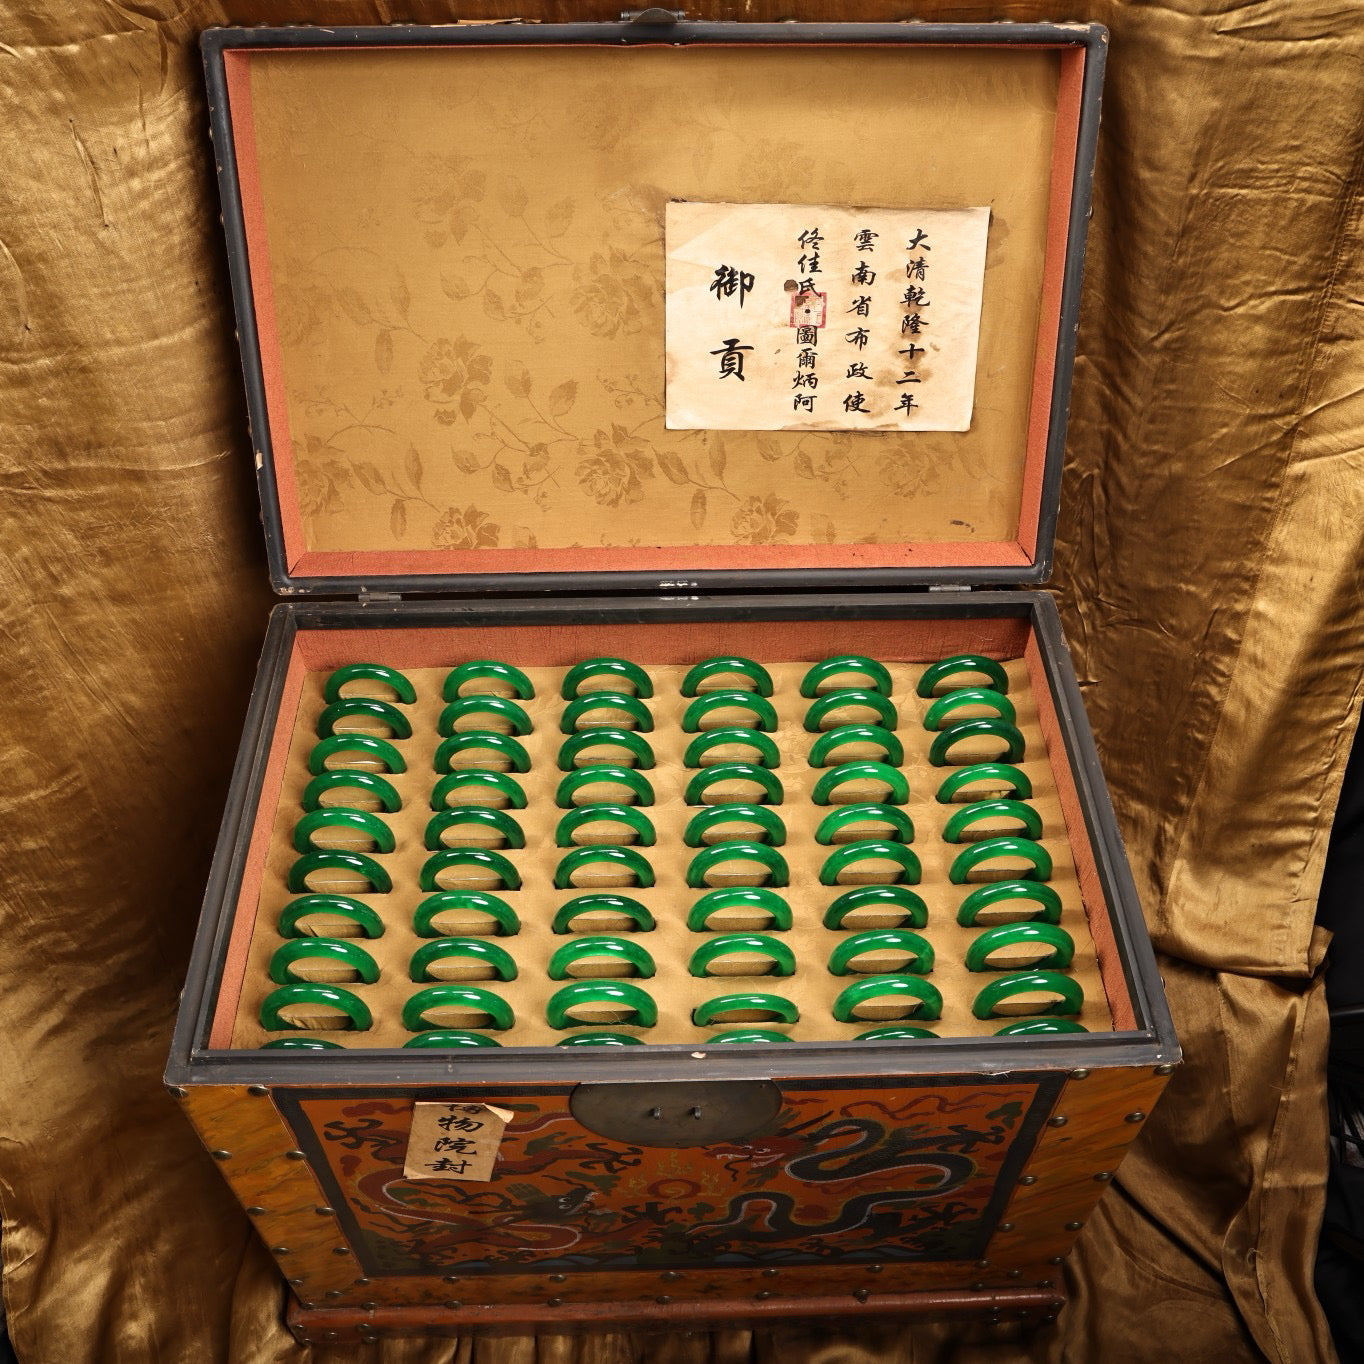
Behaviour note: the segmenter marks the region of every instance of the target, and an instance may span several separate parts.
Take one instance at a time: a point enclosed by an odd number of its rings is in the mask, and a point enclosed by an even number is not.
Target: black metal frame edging
[[[692,1044],[657,1044],[638,1050],[575,1050],[570,1071],[575,1082],[949,1074],[1002,1075],[1021,1065],[1034,1069],[1174,1064],[1181,1056],[1078,687],[1063,662],[1068,656],[1055,605],[1045,592],[966,593],[950,601],[920,593],[779,595],[676,601],[622,598],[556,603],[528,600],[458,603],[414,602],[362,606],[351,602],[282,603],[272,613],[209,879],[166,1075],[167,1083],[416,1084],[557,1083],[565,1077],[565,1053],[549,1046],[443,1053],[374,1048],[297,1054],[251,1050],[207,1050],[207,1034],[244,868],[292,642],[299,628],[403,628],[464,625],[659,622],[717,619],[880,619],[944,617],[1028,616],[1036,634],[1081,803],[1139,1027],[1135,1032],[1029,1038],[1027,1046],[972,1037],[944,1038],[929,1044],[843,1042],[789,1043],[769,1048],[699,1048]]]
[[[461,592],[572,595],[604,591],[844,589],[852,579],[867,588],[926,586],[945,580],[972,585],[1041,583],[1050,576],[1058,509],[1108,35],[1101,25],[970,23],[860,24],[691,22],[670,23],[504,24],[445,26],[217,28],[202,34],[210,120],[271,581],[277,591],[288,596],[363,592],[451,594]],[[285,551],[226,82],[225,53],[246,48],[328,48],[552,45],[679,46],[691,44],[904,45],[1084,47],[1086,53],[1035,561],[1023,567],[721,570],[688,569],[683,546],[675,569],[305,578],[291,576]]]

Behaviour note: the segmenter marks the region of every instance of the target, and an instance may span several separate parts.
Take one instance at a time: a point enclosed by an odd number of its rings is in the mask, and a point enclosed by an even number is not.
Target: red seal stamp
[[[825,293],[811,292],[795,293],[791,300],[790,326],[795,327],[810,327],[821,328],[825,325],[827,312],[827,297]]]

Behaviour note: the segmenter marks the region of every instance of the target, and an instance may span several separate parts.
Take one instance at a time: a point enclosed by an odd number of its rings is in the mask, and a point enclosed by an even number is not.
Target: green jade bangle
[[[951,749],[961,740],[984,737],[1002,738],[1006,746],[1000,758],[1010,763],[1022,760],[1026,752],[1026,739],[1014,725],[998,719],[981,718],[959,721],[938,732],[930,745],[929,760],[931,765],[940,767],[949,765]]]
[[[574,931],[572,927],[574,920],[581,915],[598,912],[605,912],[629,918],[637,931],[645,932],[652,931],[656,926],[656,921],[647,907],[632,897],[605,892],[594,892],[575,897],[557,909],[550,928],[554,934],[565,934]]]
[[[493,1038],[472,1031],[455,1029],[438,1029],[417,1034],[403,1044],[405,1049],[455,1049],[489,1047],[498,1047],[502,1045]]]
[[[969,945],[965,958],[967,969],[972,972],[1017,970],[1017,965],[995,965],[989,961],[990,954],[1003,947],[1038,947],[1050,950],[1043,958],[1029,963],[1027,969],[1068,968],[1073,961],[1075,945],[1071,935],[1061,927],[1045,923],[1019,922],[996,925],[983,931]]]
[[[1047,1018],[1023,1019],[1006,1025],[996,1030],[994,1036],[1029,1036],[1085,1033],[1089,1031],[1085,1026],[1070,1018]]]
[[[943,841],[950,843],[961,843],[968,828],[983,820],[1010,818],[1016,820],[1019,826],[1015,832],[1037,840],[1042,835],[1043,823],[1040,814],[1030,806],[1012,798],[980,801],[963,806],[949,818],[943,830]]]
[[[792,928],[793,916],[788,902],[773,890],[763,887],[722,887],[710,891],[698,898],[689,911],[686,922],[688,929],[694,932],[707,931],[712,914],[729,909],[752,910],[767,914],[770,919],[765,931],[786,931]]]
[[[905,923],[918,930],[926,927],[928,920],[928,908],[921,896],[903,884],[886,885],[863,885],[847,891],[837,897],[825,911],[823,923],[826,928],[841,930],[848,915],[861,909],[886,910],[903,914]]]
[[[837,834],[851,826],[874,823],[891,825],[889,832],[865,832],[846,841],[851,844],[871,840],[896,840],[906,843],[912,842],[916,834],[911,817],[897,806],[867,803],[835,807],[823,818],[814,833],[816,842],[822,845],[834,845]]]
[[[315,888],[308,886],[307,877],[317,871],[339,871],[355,873],[364,877],[372,888],[370,893],[386,894],[392,891],[391,877],[375,859],[364,853],[334,850],[308,852],[298,859],[289,871],[286,885],[291,893],[300,894],[310,892]]]
[[[801,697],[814,698],[819,695],[821,686],[831,678],[850,673],[860,674],[866,679],[866,683],[834,688],[834,692],[852,690],[874,690],[887,697],[891,696],[893,689],[892,678],[884,665],[866,656],[847,654],[827,658],[809,668],[800,686]]]
[[[879,975],[860,979],[844,988],[835,999],[833,1013],[836,1020],[847,1023],[859,1022],[855,1009],[876,999],[893,998],[903,1002],[913,1001],[914,1008],[909,1016],[932,1020],[940,1018],[943,1003],[940,991],[923,977],[912,975]]]
[[[628,1034],[606,1030],[571,1034],[554,1044],[558,1047],[581,1046],[600,1046],[613,1047],[639,1045],[644,1045],[641,1039]]]
[[[903,967],[895,968],[895,974],[907,973],[924,976],[932,971],[935,963],[935,951],[926,938],[908,929],[877,929],[853,934],[839,942],[829,958],[828,967],[831,974],[841,976],[849,974],[857,969],[851,965],[856,957],[873,952],[896,951],[908,953],[910,960]],[[889,974],[883,967],[876,974]]]
[[[407,677],[395,669],[380,664],[360,662],[341,667],[331,674],[324,687],[324,701],[330,704],[342,699],[342,688],[352,681],[374,681],[387,686],[392,690],[397,701],[403,704],[414,704],[416,699],[415,689]]]
[[[1010,724],[1016,724],[1016,711],[1014,705],[1003,693],[985,688],[965,688],[945,693],[930,705],[923,720],[925,730],[938,731],[944,728],[950,716],[961,709],[986,707],[994,711],[995,717]]]
[[[738,955],[756,955],[767,959],[775,968],[773,972],[745,970],[743,975],[773,974],[784,977],[792,976],[796,970],[796,957],[790,947],[777,939],[761,934],[736,932],[718,935],[709,939],[696,948],[691,957],[688,968],[693,977],[709,977],[711,973],[708,968],[719,958]]]
[[[843,845],[827,856],[820,873],[820,884],[831,886],[839,884],[839,876],[860,861],[887,860],[895,862],[901,870],[896,879],[897,883],[918,884],[922,878],[922,868],[919,858],[913,850],[902,843],[884,840],[870,840]]]
[[[603,764],[620,767],[620,760],[616,757],[589,758],[587,764],[579,764],[577,760],[582,754],[598,747],[625,749],[634,759],[635,770],[652,769],[655,765],[654,753],[648,741],[634,731],[604,728],[585,730],[571,736],[561,746],[558,758],[558,766],[561,771],[570,772],[584,765]]]
[[[563,700],[572,701],[580,696],[582,683],[596,677],[609,677],[614,682],[629,683],[638,698],[647,699],[653,696],[653,686],[647,673],[637,665],[622,659],[610,657],[598,657],[581,662],[570,669],[563,679],[561,690]]]
[[[337,734],[336,721],[349,718],[367,718],[376,720],[388,727],[391,738],[403,740],[411,737],[412,731],[411,725],[407,718],[391,704],[380,700],[364,698],[350,698],[336,701],[325,707],[319,716],[316,726],[316,733],[321,739]],[[351,733],[356,731],[346,730],[342,733]]]
[[[754,750],[758,764],[773,770],[780,766],[780,753],[776,744],[769,735],[756,730],[734,727],[701,731],[688,745],[684,754],[684,767],[697,768],[703,766],[701,759],[715,747],[743,746]]]
[[[433,815],[426,826],[424,845],[427,850],[435,851],[447,848],[443,835],[450,829],[465,826],[473,826],[503,839],[505,846],[517,849],[525,848],[525,835],[517,821],[501,809],[473,806],[442,810]]]
[[[341,1010],[350,1020],[355,1030],[362,1031],[370,1029],[373,1021],[371,1011],[359,996],[338,986],[319,983],[294,983],[281,986],[266,996],[260,1007],[259,1017],[262,1027],[267,1031],[283,1031],[296,1027],[284,1018],[282,1011],[286,1007],[303,1004],[327,1006]]]
[[[742,676],[752,682],[754,693],[769,698],[773,692],[772,679],[767,669],[752,660],[739,656],[721,656],[711,658],[698,663],[688,670],[680,686],[680,694],[684,697],[692,697],[698,694],[701,684],[717,677]]]
[[[340,1043],[316,1038],[299,1038],[285,1037],[275,1039],[263,1044],[260,1049],[314,1051],[338,1049],[344,1049]]]
[[[892,701],[879,691],[860,689],[852,689],[831,692],[818,696],[807,710],[804,726],[807,731],[820,733],[825,727],[823,722],[832,714],[858,706],[868,708],[874,712],[876,723],[889,730],[895,730],[898,726],[898,714]],[[837,723],[854,723],[857,721],[845,720]]]
[[[448,808],[450,795],[467,787],[496,792],[512,808],[522,809],[526,807],[527,798],[523,789],[517,781],[506,773],[476,769],[461,769],[442,777],[433,788],[430,804],[432,809],[438,811]]]
[[[878,725],[848,724],[825,731],[815,740],[810,749],[808,761],[811,767],[822,768],[830,765],[830,755],[845,744],[868,743],[875,744],[881,751],[881,759],[891,766],[898,766],[904,762],[904,747],[894,733]]]
[[[513,958],[505,949],[485,939],[476,937],[442,937],[424,943],[412,956],[409,963],[409,976],[412,981],[421,982],[436,979],[430,972],[431,966],[439,961],[462,958],[491,969],[496,978],[504,982],[514,980],[518,974],[518,968]]]
[[[928,1029],[905,1024],[890,1024],[871,1029],[858,1035],[855,1040],[860,1042],[867,1041],[871,1042],[913,1040],[938,1040],[938,1035]]]
[[[532,732],[533,724],[525,709],[515,701],[499,696],[488,694],[458,698],[446,705],[438,717],[437,732],[443,737],[449,737],[460,731],[457,726],[457,722],[470,716],[491,716],[507,722],[513,735],[523,736]],[[478,729],[488,732],[485,726],[479,725]]]
[[[401,1018],[403,1026],[408,1032],[417,1033],[439,1029],[441,1025],[430,1023],[424,1017],[427,1010],[434,1007],[460,1006],[486,1014],[491,1022],[478,1026],[504,1032],[514,1026],[515,1018],[514,1011],[505,1000],[489,991],[475,986],[442,983],[426,987],[414,993],[403,1007]]]
[[[1074,978],[1055,971],[1028,969],[1005,975],[986,984],[977,995],[972,1007],[975,1018],[985,1019],[997,1016],[996,1011],[1000,1004],[1019,995],[1042,991],[1057,994],[1057,999],[1030,1011],[1035,1014],[1072,1015],[1081,1013],[1084,1000],[1082,987]]]
[[[640,846],[654,846],[658,840],[652,820],[637,807],[603,804],[574,807],[561,817],[556,828],[555,841],[558,847],[573,847],[578,845],[574,835],[587,826],[598,823],[625,825],[636,835],[635,843]],[[617,844],[620,840],[614,830],[610,841]]]
[[[552,954],[547,967],[547,974],[552,981],[570,979],[568,967],[583,959],[608,960],[617,966],[624,965],[633,968],[633,974],[641,978],[650,978],[656,975],[656,966],[653,958],[641,945],[627,938],[611,935],[589,935],[575,938],[564,944]]]
[[[561,1029],[573,1027],[595,1027],[600,1025],[574,1018],[568,1010],[583,1004],[606,1004],[632,1010],[636,1018],[635,1026],[652,1027],[657,1024],[657,1006],[647,991],[627,982],[579,980],[561,988],[552,995],[546,1007],[546,1018],[552,1028]]]
[[[688,821],[682,838],[687,847],[701,847],[727,841],[764,841],[774,846],[784,845],[786,841],[786,829],[781,819],[770,806],[742,804],[722,804],[702,808]],[[705,834],[728,825],[738,826],[738,832],[706,842]],[[745,825],[757,826],[757,835],[746,829]]]
[[[816,782],[811,798],[815,805],[828,805],[832,803],[832,795],[841,786],[853,782],[876,780],[884,783],[889,788],[881,804],[904,805],[909,799],[909,783],[903,773],[883,762],[858,761],[845,763],[825,770]]]
[[[754,724],[738,726],[732,721],[716,727],[729,729],[738,728],[755,729],[764,732],[774,732],[778,726],[778,717],[770,701],[755,692],[737,690],[707,692],[693,699],[685,709],[681,722],[682,732],[691,733],[703,732],[701,722],[715,711],[736,709],[745,711],[752,716]]]
[[[325,914],[343,918],[358,925],[365,937],[373,939],[383,936],[385,929],[379,915],[370,907],[348,896],[322,893],[313,893],[292,901],[281,911],[277,926],[278,934],[284,938],[312,936],[301,931],[300,922],[313,914]]]
[[[723,1021],[722,1015],[737,1012],[757,1012],[769,1015],[772,1020],[790,1024],[799,1021],[799,1010],[794,1003],[778,995],[765,992],[736,992],[715,997],[698,1006],[693,1012],[693,1023],[702,1027]]]
[[[522,883],[520,875],[513,863],[503,855],[493,850],[480,848],[444,849],[431,855],[424,863],[419,874],[419,887],[422,891],[431,892],[443,890],[436,878],[441,872],[458,867],[472,867],[495,874],[499,878],[502,888],[514,890],[521,888]]]
[[[353,732],[347,732],[322,739],[314,747],[308,759],[309,772],[316,776],[328,771],[327,760],[339,754],[356,754],[383,764],[386,773],[401,773],[407,770],[406,761],[396,747],[385,739]]]
[[[368,837],[380,854],[392,853],[396,845],[394,835],[386,823],[370,812],[336,807],[325,807],[305,815],[295,827],[293,842],[295,849],[302,853],[329,850],[316,846],[313,835],[326,828],[353,830]]]
[[[514,737],[490,731],[461,731],[443,740],[436,750],[434,761],[434,770],[439,773],[449,773],[452,769],[452,759],[459,753],[477,750],[485,750],[507,760],[517,773],[526,773],[531,765],[529,754],[523,745]]]
[[[1050,881],[1053,869],[1051,856],[1043,846],[1031,839],[1008,835],[986,839],[967,846],[955,857],[949,870],[949,880],[955,884],[965,884],[971,873],[993,859],[1001,857],[1021,857],[1031,862],[1031,871],[1010,872],[1009,880],[1026,879],[1040,881]]]
[[[722,782],[743,780],[757,784],[766,798],[765,803],[773,805],[783,804],[784,792],[781,781],[770,769],[745,763],[718,763],[699,769],[689,781],[684,794],[684,802],[689,805],[705,804],[703,797],[710,788]],[[718,804],[754,803],[742,800],[738,802],[719,801]]]
[[[310,780],[302,796],[302,808],[308,813],[331,808],[359,808],[348,802],[340,807],[325,805],[320,798],[326,792],[343,789],[361,791],[373,796],[385,813],[394,813],[401,808],[402,800],[395,787],[384,778],[376,774],[356,769],[337,769],[325,771]]]
[[[995,762],[984,762],[959,767],[945,778],[939,787],[936,798],[938,802],[944,804],[953,803],[958,795],[967,787],[981,781],[1006,784],[1006,798],[1025,800],[1033,796],[1033,788],[1030,778],[1019,768],[1010,764]]]
[[[448,702],[462,698],[464,684],[473,681],[493,681],[501,683],[510,688],[519,699],[526,700],[534,697],[534,687],[525,673],[512,665],[492,660],[476,660],[457,665],[447,676],[442,689],[442,698]]]
[[[574,887],[573,876],[584,867],[600,864],[627,871],[634,878],[633,884],[640,887],[652,887],[655,883],[655,875],[652,867],[645,857],[634,848],[608,845],[590,845],[573,849],[561,859],[555,873],[553,882],[555,889],[569,889]]]
[[[767,843],[728,841],[709,846],[696,854],[691,860],[686,873],[686,884],[692,888],[704,888],[710,884],[706,879],[708,874],[727,862],[757,862],[768,870],[766,884],[773,886],[785,886],[789,884],[789,868],[785,858],[777,849]]]
[[[560,781],[556,793],[556,803],[559,808],[574,808],[578,805],[573,798],[583,788],[596,785],[613,785],[625,787],[634,797],[638,806],[650,806],[654,805],[654,792],[648,779],[635,769],[612,765],[594,765],[572,770]],[[583,804],[615,804],[620,802],[616,795],[605,794],[596,801],[588,801]]]
[[[952,656],[933,664],[921,675],[917,687],[917,694],[921,697],[931,697],[941,683],[963,673],[983,674],[987,679],[989,687],[997,692],[1006,693],[1009,689],[1008,674],[996,660],[970,653]]]
[[[624,693],[601,691],[587,693],[570,702],[563,710],[560,722],[560,732],[570,735],[581,732],[581,719],[594,710],[600,710],[624,713],[634,721],[634,731],[639,732],[651,732],[654,728],[653,716],[647,706],[636,696]],[[615,729],[623,728],[618,721],[611,720],[605,727]]]
[[[753,1044],[784,1043],[791,1040],[788,1036],[771,1029],[750,1028],[717,1034],[709,1039],[708,1044]]]
[[[518,916],[509,904],[499,896],[479,891],[442,891],[429,896],[418,905],[413,915],[413,929],[416,935],[423,938],[438,938],[446,935],[434,926],[434,918],[439,914],[447,912],[464,913],[475,912],[489,917],[496,926],[499,936],[514,936],[520,932],[521,924]]]
[[[975,926],[979,914],[984,910],[1001,907],[1011,910],[1021,904],[1031,905],[1034,909],[1025,918],[1030,921],[1059,924],[1062,913],[1061,898],[1053,888],[1039,881],[1021,880],[1007,880],[983,884],[975,888],[963,900],[956,915],[958,923],[966,927]]]
[[[373,984],[379,979],[379,968],[373,957],[365,950],[351,941],[325,938],[302,937],[291,939],[275,950],[270,959],[268,970],[270,978],[276,984],[307,982],[307,978],[294,975],[292,968],[296,962],[306,959],[322,960],[354,970],[364,983]]]

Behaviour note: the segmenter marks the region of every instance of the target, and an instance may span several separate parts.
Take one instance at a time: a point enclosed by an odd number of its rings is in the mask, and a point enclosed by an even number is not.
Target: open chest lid
[[[272,581],[288,594],[602,591],[1042,582],[1052,557],[1106,38],[1095,25],[696,24],[654,10],[619,24],[209,30],[203,37],[213,130]]]

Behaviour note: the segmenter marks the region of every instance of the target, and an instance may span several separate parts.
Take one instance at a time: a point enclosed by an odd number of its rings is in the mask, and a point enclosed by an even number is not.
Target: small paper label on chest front
[[[666,209],[666,424],[669,429],[768,430],[966,431],[971,425],[990,210],[984,207],[947,210],[867,209],[790,205],[671,202]]]
[[[413,1105],[413,1114],[404,1166],[404,1177],[415,1180],[448,1179],[470,1181],[488,1181],[491,1177],[504,1129],[514,1115],[509,1111],[483,1104],[418,1102]]]

